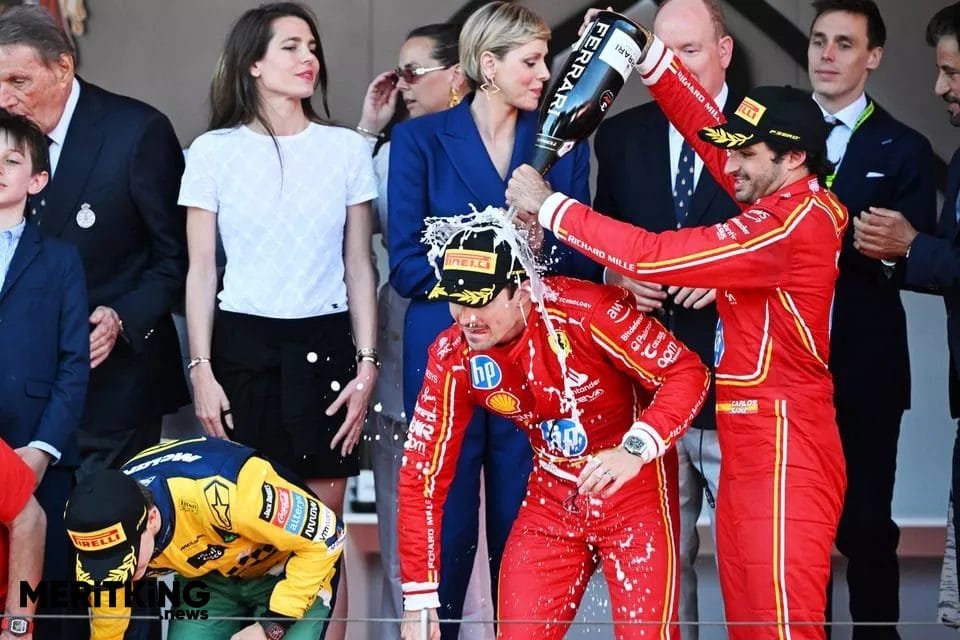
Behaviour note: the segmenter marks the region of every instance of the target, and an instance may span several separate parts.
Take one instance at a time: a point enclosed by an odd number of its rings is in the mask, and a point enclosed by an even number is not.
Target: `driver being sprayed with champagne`
[[[399,485],[399,532],[405,615],[401,633],[404,640],[418,639],[423,618],[429,620],[431,639],[441,637],[437,617],[441,526],[457,526],[443,520],[444,504],[456,466],[464,432],[476,406],[512,419],[529,437],[535,454],[527,495],[507,542],[499,578],[499,639],[563,638],[597,564],[602,568],[609,586],[616,638],[678,638],[677,617],[677,458],[673,445],[699,411],[707,390],[708,372],[699,359],[661,325],[637,309],[632,295],[624,289],[563,277],[539,277],[528,249],[499,209],[430,223],[425,234],[439,278],[429,298],[448,301],[454,323],[431,344],[423,383],[409,427]]]

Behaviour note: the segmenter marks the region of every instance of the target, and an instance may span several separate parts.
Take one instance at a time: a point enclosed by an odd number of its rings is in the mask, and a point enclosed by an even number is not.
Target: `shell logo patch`
[[[565,355],[569,355],[572,351],[567,334],[563,330],[558,330],[553,334],[548,334],[548,343],[553,352],[559,355],[562,351]]]
[[[767,109],[766,107],[748,98],[744,98],[736,110],[735,114],[751,124],[755,127]]]
[[[443,270],[452,269],[462,271],[490,274],[494,274],[496,269],[497,255],[491,252],[461,249],[451,249],[446,251],[444,255]]]
[[[505,391],[498,391],[488,396],[485,403],[488,408],[497,413],[504,415],[512,415],[519,412],[519,399],[514,395]]]

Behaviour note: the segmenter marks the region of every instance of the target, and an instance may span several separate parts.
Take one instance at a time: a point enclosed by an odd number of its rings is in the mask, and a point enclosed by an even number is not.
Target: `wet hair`
[[[512,50],[536,40],[549,41],[551,33],[549,28],[543,19],[526,7],[510,2],[499,0],[482,6],[467,19],[461,32],[459,42],[461,67],[470,89],[475,89],[485,82],[480,66],[480,59],[483,52],[488,51],[501,60]]]
[[[75,64],[76,52],[70,39],[59,22],[45,9],[38,5],[18,5],[8,9],[0,15],[0,47],[15,45],[23,45],[32,48],[48,68],[66,54]]]
[[[209,129],[231,128],[258,120],[276,142],[276,137],[265,115],[264,108],[254,77],[250,73],[250,68],[265,56],[270,41],[274,34],[273,23],[280,18],[289,17],[299,18],[307,24],[316,43],[316,55],[319,61],[319,67],[317,80],[325,113],[329,116],[327,97],[327,72],[316,20],[310,9],[296,2],[277,2],[263,5],[245,12],[235,23],[228,36],[210,90],[211,114]],[[329,124],[314,111],[310,97],[300,100],[304,113],[310,121]]]
[[[778,164],[789,151],[805,151],[806,155],[804,163],[805,168],[812,174],[816,176],[821,186],[826,186],[826,180],[829,175],[833,173],[835,166],[828,158],[825,141],[820,150],[813,151],[806,149],[800,149],[796,145],[785,142],[765,140],[765,142],[774,154],[774,162]]]
[[[712,25],[713,25],[717,40],[729,35],[725,14],[720,0],[700,0],[709,13]],[[673,0],[667,0],[657,7],[657,13],[658,13]]]
[[[434,44],[430,56],[443,66],[453,66],[459,62],[459,29],[457,25],[446,23],[436,23],[418,27],[408,32],[405,41],[417,37],[429,38]]]
[[[816,13],[810,29],[820,16],[826,13],[838,11],[846,12],[865,17],[867,22],[868,49],[884,46],[886,39],[886,27],[880,12],[874,0],[817,0],[811,3]]]
[[[50,172],[50,166],[48,144],[47,137],[34,122],[25,116],[15,115],[0,109],[0,134],[5,135],[16,149],[31,160],[31,174],[36,175],[42,172]]]
[[[953,37],[960,45],[960,2],[957,2],[941,9],[931,18],[926,28],[925,39],[929,46],[936,47],[940,39],[944,37]]]

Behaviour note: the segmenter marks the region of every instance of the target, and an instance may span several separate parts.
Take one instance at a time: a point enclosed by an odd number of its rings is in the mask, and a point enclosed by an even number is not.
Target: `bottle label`
[[[635,40],[621,30],[613,30],[599,55],[600,59],[618,72],[625,82],[640,58],[641,48]]]

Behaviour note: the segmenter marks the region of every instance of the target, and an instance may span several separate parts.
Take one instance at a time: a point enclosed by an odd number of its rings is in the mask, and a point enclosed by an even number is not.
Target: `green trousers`
[[[250,579],[227,578],[217,574],[210,574],[200,579],[205,585],[210,595],[210,601],[198,611],[183,605],[171,612],[168,640],[229,640],[230,636],[254,622],[250,619],[265,615],[271,592],[281,577],[268,575]],[[331,609],[318,597],[302,619],[293,625],[285,635],[285,640],[317,640],[323,637]],[[207,613],[207,619],[188,619],[203,613]],[[225,620],[221,618],[249,618],[246,620]],[[183,585],[189,581],[176,577]]]

